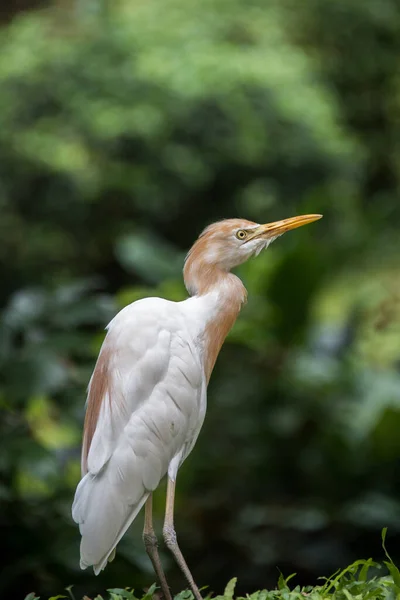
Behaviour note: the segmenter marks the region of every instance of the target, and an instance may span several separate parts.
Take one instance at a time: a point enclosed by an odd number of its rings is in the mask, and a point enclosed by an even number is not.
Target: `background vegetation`
[[[138,590],[155,580],[141,543],[141,519],[121,543],[116,560],[97,579],[78,565],[79,534],[69,512],[79,473],[79,449],[86,387],[107,322],[123,305],[147,294],[184,299],[181,271],[185,251],[206,224],[222,217],[240,216],[262,222],[308,212],[323,212],[324,220],[280,239],[263,255],[238,270],[249,291],[249,301],[220,356],[209,389],[209,409],[202,435],[179,475],[176,521],[182,547],[199,584],[220,593],[231,576],[238,576],[238,594],[275,585],[278,567],[285,573],[298,572],[297,583],[308,584],[361,556],[379,556],[379,530],[387,525],[394,556],[400,530],[400,257],[399,253],[400,101],[400,12],[397,0],[269,0],[117,0],[4,4],[0,37],[0,406],[0,521],[4,548],[0,584],[0,597],[20,598],[33,590],[45,597],[74,583],[77,597],[127,585]],[[167,553],[163,558],[173,587],[181,590],[183,581]],[[161,526],[164,489],[156,497],[156,512]]]

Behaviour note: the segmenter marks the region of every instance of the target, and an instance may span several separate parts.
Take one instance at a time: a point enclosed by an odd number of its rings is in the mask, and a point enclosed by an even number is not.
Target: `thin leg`
[[[151,561],[158,579],[160,583],[163,594],[166,600],[173,600],[167,583],[158,552],[158,541],[153,527],[152,512],[152,494],[150,494],[145,505],[145,517],[143,535],[143,539],[146,551]]]
[[[175,482],[168,478],[167,489],[166,508],[165,519],[163,529],[163,534],[165,542],[167,546],[173,554],[176,561],[187,580],[196,600],[203,600],[198,588],[195,582],[178,545],[176,534],[174,527],[174,509],[175,487]]]

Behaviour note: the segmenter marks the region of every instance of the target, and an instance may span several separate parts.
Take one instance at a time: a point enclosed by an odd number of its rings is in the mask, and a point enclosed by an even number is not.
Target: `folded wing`
[[[77,488],[73,508],[73,519],[79,523],[82,536],[81,549],[81,568],[93,565],[96,574],[105,566],[115,547],[144,504],[150,492],[157,487],[174,457],[183,460],[199,431],[203,416],[204,376],[200,357],[186,329],[178,304],[155,298],[136,302],[120,312],[110,324],[89,387],[82,456],[82,479]]]

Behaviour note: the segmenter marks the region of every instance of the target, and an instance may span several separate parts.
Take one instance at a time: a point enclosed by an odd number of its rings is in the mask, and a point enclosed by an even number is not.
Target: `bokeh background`
[[[238,270],[249,291],[249,301],[220,354],[209,388],[209,411],[198,444],[179,474],[176,522],[181,545],[198,582],[219,593],[228,579],[237,575],[241,593],[276,584],[279,569],[308,584],[359,557],[381,558],[380,529],[389,526],[388,544],[394,557],[400,558],[400,197],[400,7],[397,0],[112,0],[2,1],[0,36],[0,434],[0,513],[2,556],[0,597],[16,599],[33,590],[45,597],[73,584],[77,598],[117,586],[145,587],[155,579],[141,544],[141,517],[120,545],[116,560],[97,578],[78,568],[79,534],[69,512],[79,473],[79,450],[86,386],[103,337],[104,326],[121,307],[138,298],[153,294],[181,301],[186,295],[180,275],[185,253],[204,226],[216,219],[238,216],[264,222],[308,212],[322,212],[325,219],[281,238],[267,251]],[[185,585],[168,553],[162,557],[175,592]],[[162,529],[164,487],[155,499],[157,526]]]

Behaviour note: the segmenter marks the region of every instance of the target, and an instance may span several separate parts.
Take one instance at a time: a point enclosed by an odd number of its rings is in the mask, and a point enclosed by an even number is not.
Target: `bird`
[[[182,272],[189,298],[176,302],[156,297],[140,299],[124,307],[106,327],[107,332],[89,382],[83,431],[81,463],[82,477],[76,488],[71,515],[81,530],[80,565],[82,569],[92,566],[96,575],[114,558],[117,545],[144,506],[143,542],[166,600],[173,600],[161,563],[152,515],[152,494],[167,475],[165,516],[163,531],[164,541],[186,578],[196,600],[203,600],[178,544],[174,523],[174,500],[178,470],[195,445],[206,415],[207,387],[215,363],[226,336],[234,324],[247,297],[247,292],[241,280],[231,270],[258,254],[283,233],[320,219],[321,214],[307,214],[264,224],[236,218],[219,221],[205,228],[187,254]]]

